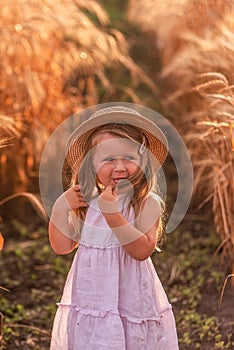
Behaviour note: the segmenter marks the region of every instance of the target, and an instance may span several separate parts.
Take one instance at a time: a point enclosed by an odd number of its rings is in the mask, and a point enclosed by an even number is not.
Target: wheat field
[[[8,138],[7,147],[1,148],[0,155],[0,175],[1,189],[0,200],[14,193],[25,191],[38,192],[38,171],[41,155],[45,144],[53,130],[67,117],[89,106],[99,103],[98,89],[102,88],[109,97],[117,88],[108,78],[106,71],[112,67],[115,74],[120,76],[126,72],[131,76],[132,81],[137,81],[139,76],[148,84],[153,85],[131,58],[128,52],[128,43],[123,34],[112,26],[106,11],[100,3],[93,0],[59,0],[55,3],[49,0],[0,0],[0,28],[1,32],[0,51],[0,90],[0,136],[2,145]],[[122,88],[125,94],[133,98],[137,95],[128,87]]]
[[[221,241],[217,251],[221,251],[222,261],[226,268],[234,272],[234,130],[234,59],[234,6],[233,1],[227,0],[168,0],[163,2],[159,0],[130,1],[128,12],[129,20],[142,28],[146,36],[150,34],[154,39],[151,43],[156,48],[159,59],[160,73],[153,78],[157,84],[162,86],[161,100],[164,112],[173,122],[183,136],[192,158],[195,173],[194,196],[201,207],[207,202],[211,204],[216,231]]]

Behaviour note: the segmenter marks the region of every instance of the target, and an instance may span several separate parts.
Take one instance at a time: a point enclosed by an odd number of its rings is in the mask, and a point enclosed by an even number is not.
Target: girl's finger
[[[112,192],[113,189],[111,185],[107,185],[105,189],[105,191],[110,192]]]
[[[80,198],[78,199],[79,203],[87,203],[84,198]]]
[[[89,206],[88,205],[88,203],[84,202],[80,202],[80,206],[85,207]]]

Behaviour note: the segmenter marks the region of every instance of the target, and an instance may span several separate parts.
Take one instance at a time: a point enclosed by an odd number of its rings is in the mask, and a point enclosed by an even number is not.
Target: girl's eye
[[[135,159],[134,158],[133,156],[126,156],[125,159],[126,160],[130,161]]]
[[[134,160],[134,157],[129,155],[130,156],[124,156],[124,158],[122,158],[123,160],[130,161]],[[108,157],[103,160],[105,162],[112,162],[116,159],[112,157]]]
[[[113,158],[109,157],[107,158],[106,159],[105,157],[104,162],[110,162],[114,160]]]

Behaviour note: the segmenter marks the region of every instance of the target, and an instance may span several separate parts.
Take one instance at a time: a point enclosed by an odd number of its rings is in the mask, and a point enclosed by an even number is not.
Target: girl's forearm
[[[50,243],[52,248],[56,254],[67,254],[74,250],[75,246],[76,248],[77,243],[72,240],[72,235],[74,231],[72,226],[73,225],[69,224],[68,218],[68,214],[65,212],[59,211],[58,213],[54,208],[52,212],[51,218],[49,224],[49,237]]]
[[[121,213],[117,212],[118,213],[105,213],[104,216],[108,224],[118,239],[121,244],[131,257],[135,258],[137,260],[144,260],[149,257],[152,253],[155,247],[156,240],[155,236],[156,226],[152,227],[147,233],[143,233],[131,224],[123,217]]]

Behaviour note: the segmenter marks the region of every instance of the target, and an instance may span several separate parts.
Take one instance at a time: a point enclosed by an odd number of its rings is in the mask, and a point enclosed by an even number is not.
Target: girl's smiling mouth
[[[118,184],[120,181],[127,180],[127,177],[121,177],[123,178],[118,177],[120,178],[114,178],[113,180],[115,184]]]

